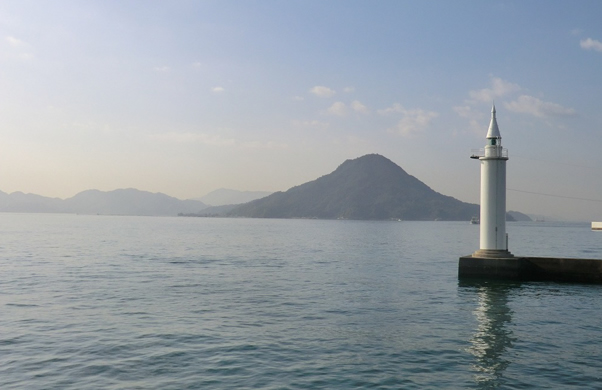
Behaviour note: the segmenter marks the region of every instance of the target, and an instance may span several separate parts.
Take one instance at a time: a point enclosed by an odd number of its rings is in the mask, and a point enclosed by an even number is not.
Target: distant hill
[[[137,215],[174,216],[180,213],[187,213],[198,212],[207,207],[204,203],[196,200],[182,200],[160,193],[153,193],[129,188],[131,189],[122,189],[106,192],[95,190],[89,190],[81,192],[71,198],[65,200],[66,209],[72,213],[127,215]]]
[[[218,206],[238,204],[246,203],[258,199],[265,197],[273,193],[272,192],[258,191],[241,191],[222,188],[211,192],[197,199],[210,206]]]
[[[5,212],[37,212],[41,213],[50,212],[62,212],[64,200],[57,198],[46,197],[34,194],[26,194],[22,192],[15,192],[8,194],[0,191],[0,211]]]
[[[468,220],[479,215],[479,205],[463,202],[435,191],[388,159],[380,155],[372,154],[346,161],[333,172],[310,182],[292,188],[285,192],[279,192],[242,204],[229,204],[211,207],[198,200],[180,200],[161,193],[153,193],[130,188],[111,191],[87,190],[65,200],[18,192],[7,194],[0,190],[0,212],[40,212],[125,215],[167,216],[171,215],[251,217],[262,218],[301,218],[379,220]],[[264,192],[246,192],[222,189],[212,192],[215,203],[229,201],[233,202],[246,196],[262,196]],[[517,212],[508,212],[507,220],[529,220],[527,215]]]
[[[179,216],[196,217],[222,217],[226,216],[234,208],[239,206],[239,204],[232,204],[234,205],[210,206],[204,209],[199,212],[193,213],[180,213]]]
[[[132,189],[119,189],[112,191],[87,190],[79,193],[73,197],[64,200],[57,198],[51,198],[33,194],[25,194],[18,192],[7,194],[0,191],[0,211],[7,212],[45,212],[119,215],[141,215],[166,216],[171,215],[175,216],[179,213],[196,213],[207,207],[204,203],[194,200],[180,200],[161,193],[154,193]]]
[[[463,202],[435,191],[388,159],[380,155],[371,154],[355,159],[346,161],[333,172],[318,179],[292,188],[285,192],[277,192],[264,198],[252,201],[234,208],[226,215],[242,217],[345,219],[368,220],[384,220],[391,219],[414,220],[470,220],[472,216],[479,215],[479,205]]]
[[[511,216],[514,220],[515,221],[534,221],[529,216],[523,213],[516,211],[508,211],[507,214]]]

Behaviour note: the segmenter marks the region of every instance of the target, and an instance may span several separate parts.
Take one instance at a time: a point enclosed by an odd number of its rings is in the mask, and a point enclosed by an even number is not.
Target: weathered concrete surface
[[[592,259],[529,257],[497,258],[481,258],[470,255],[459,258],[458,278],[474,278],[497,279],[528,281],[553,281],[602,284],[602,260]]]
[[[515,257],[509,258],[492,258],[474,257],[471,255],[459,258],[459,278],[466,278],[470,277],[477,278],[506,279],[521,280],[522,273],[521,269],[524,265],[524,262]]]
[[[602,260],[590,259],[556,258],[529,257],[524,259],[528,264],[527,269],[530,280],[548,280],[577,282],[594,283],[602,283]]]
[[[514,256],[512,253],[507,250],[495,250],[479,249],[472,254],[472,257],[481,258],[513,258]]]

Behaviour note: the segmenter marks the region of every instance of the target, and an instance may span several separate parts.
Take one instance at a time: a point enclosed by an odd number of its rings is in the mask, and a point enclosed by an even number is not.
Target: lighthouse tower
[[[491,114],[491,119],[486,138],[487,142],[486,146],[477,153],[473,153],[472,158],[479,159],[481,167],[480,212],[480,249],[473,254],[474,257],[499,257],[504,258],[513,256],[508,250],[508,242],[506,232],[506,162],[508,158],[507,149],[502,148],[501,137],[497,123],[495,106],[493,104]]]
[[[486,138],[487,142],[485,148],[473,151],[471,157],[480,161],[481,169],[480,224],[480,249],[470,255],[460,257],[458,267],[458,278],[465,278],[508,279],[513,280],[541,280],[582,282],[602,284],[602,259],[587,259],[513,256],[508,250],[508,241],[506,233],[506,163],[508,159],[507,150],[502,148],[501,137],[497,123],[495,106],[492,106],[491,120]]]

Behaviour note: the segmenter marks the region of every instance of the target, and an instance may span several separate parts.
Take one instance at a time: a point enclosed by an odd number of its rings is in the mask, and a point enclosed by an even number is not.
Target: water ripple
[[[602,380],[601,287],[547,283],[459,284],[457,278],[457,256],[474,251],[474,229],[465,223],[387,223],[340,221],[305,221],[103,217],[10,215],[0,222],[0,233],[4,240],[0,255],[3,277],[0,283],[0,389],[327,389],[524,388],[589,388]],[[580,234],[579,226],[554,226],[555,243],[564,234],[585,253],[601,253],[593,236]],[[525,225],[512,225],[531,249],[540,239]]]

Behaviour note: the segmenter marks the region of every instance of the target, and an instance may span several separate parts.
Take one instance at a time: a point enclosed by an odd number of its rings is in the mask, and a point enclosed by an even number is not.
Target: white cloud
[[[7,36],[5,39],[11,47],[22,47],[27,45],[25,42],[12,36]]]
[[[471,132],[481,135],[486,131],[486,128],[479,123],[481,119],[485,116],[483,111],[478,111],[474,110],[471,106],[457,106],[452,109],[461,117],[468,119]]]
[[[326,130],[329,126],[328,122],[319,121],[317,120],[307,121],[293,120],[292,123],[295,126],[309,128],[313,128],[322,130]]]
[[[340,102],[336,102],[327,110],[329,114],[340,116],[345,116],[347,113],[347,107],[344,103],[339,101]]]
[[[493,78],[491,82],[492,85],[491,88],[487,88],[479,90],[469,92],[470,97],[474,99],[479,101],[492,102],[495,98],[507,95],[518,91],[522,89],[519,85],[505,81],[500,78]]]
[[[304,99],[303,97],[299,96],[294,96],[293,95],[292,100],[297,101],[303,101]]]
[[[580,47],[585,50],[592,50],[600,52],[602,52],[602,42],[595,40],[591,38],[586,38],[588,39],[582,40],[580,42]]]
[[[520,95],[516,101],[504,104],[509,111],[529,114],[538,117],[561,116],[571,116],[576,114],[575,109],[564,107],[556,103],[546,102],[532,96],[524,95]]]
[[[370,110],[364,105],[360,102],[356,100],[351,103],[351,108],[356,112],[363,114],[369,114],[370,112]]]
[[[151,139],[157,140],[161,142],[180,143],[190,144],[193,143],[219,147],[229,147],[243,149],[284,149],[289,148],[287,144],[270,141],[266,142],[254,141],[239,141],[233,138],[225,138],[219,135],[212,135],[204,133],[182,132],[168,132],[166,133],[151,135]]]
[[[404,111],[403,107],[399,103],[395,103],[390,107],[384,109],[378,110],[377,109],[378,114],[382,115],[386,115],[394,113],[400,113]]]
[[[31,51],[31,46],[26,42],[12,36],[6,36],[5,40],[12,49],[4,53],[5,58],[20,60],[29,60],[35,57]]]
[[[245,142],[240,143],[239,147],[246,149],[260,149],[279,150],[288,149],[288,144],[284,143],[280,143],[272,141],[265,142],[255,141],[251,141]]]
[[[197,68],[201,68],[203,64],[199,61],[195,62],[192,65],[192,67]]]
[[[354,149],[358,150],[359,154],[365,154],[374,152],[374,147],[368,139],[360,137],[356,135],[349,135],[343,138],[344,143],[349,146],[354,148]]]
[[[26,52],[21,52],[23,53],[18,53],[13,55],[9,55],[6,57],[19,60],[30,60],[34,58],[34,56],[32,53]]]
[[[180,143],[199,143],[214,146],[233,146],[237,143],[235,139],[229,138],[224,138],[218,135],[211,135],[204,133],[180,132],[168,132],[160,134],[152,135],[151,138],[165,142]]]
[[[400,120],[395,128],[390,131],[394,132],[406,137],[410,137],[415,134],[424,131],[430,123],[432,119],[436,118],[439,114],[435,112],[418,109],[409,109],[411,110],[402,109],[404,117]]]
[[[212,92],[217,93],[221,93],[225,91],[225,89],[224,88],[220,86],[217,86],[212,88]]]
[[[461,117],[466,118],[472,118],[475,114],[474,110],[472,110],[472,107],[468,106],[457,106],[453,108],[456,113]]]
[[[351,93],[355,91],[355,88],[353,87],[346,87],[342,90],[346,93]]]
[[[327,87],[323,86],[315,86],[308,91],[319,97],[330,97],[334,96],[336,92],[333,90]]]
[[[419,109],[406,109],[400,103],[395,103],[390,107],[376,111],[381,115],[386,115],[398,113],[404,115],[395,128],[388,130],[391,132],[399,134],[403,136],[409,137],[426,129],[430,123],[432,119],[436,118],[439,114],[435,112]]]
[[[170,69],[170,67],[166,66],[158,66],[154,68],[155,71],[160,72],[168,72]]]

